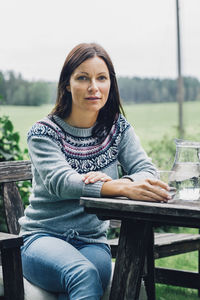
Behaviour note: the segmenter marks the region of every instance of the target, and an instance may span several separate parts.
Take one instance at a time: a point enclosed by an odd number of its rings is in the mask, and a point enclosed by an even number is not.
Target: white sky
[[[0,70],[5,71],[11,69],[22,74],[25,79],[35,80],[40,79],[57,81],[66,56],[73,46],[81,42],[98,42],[108,51],[114,64],[117,75],[148,77],[177,77],[176,27],[175,0],[46,0],[0,0]],[[184,76],[195,76],[200,80],[200,0],[180,0],[180,6],[182,49],[182,71]]]

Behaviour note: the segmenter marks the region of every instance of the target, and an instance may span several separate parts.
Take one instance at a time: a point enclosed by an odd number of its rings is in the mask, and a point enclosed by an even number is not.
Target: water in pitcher
[[[200,164],[198,163],[185,162],[183,163],[176,163],[176,164],[173,169],[173,174],[171,179],[170,177],[170,180],[169,185],[176,188],[177,190],[177,197],[182,200],[188,201],[195,200],[200,200]]]

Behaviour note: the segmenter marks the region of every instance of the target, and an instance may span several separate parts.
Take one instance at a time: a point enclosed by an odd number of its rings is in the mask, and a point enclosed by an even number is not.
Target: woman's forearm
[[[104,183],[101,190],[101,195],[104,196],[110,196],[108,197],[114,196],[112,197],[123,196],[128,197],[128,195],[126,195],[126,188],[128,188],[130,183],[133,182],[128,179],[124,178],[125,179],[120,179],[109,181]]]
[[[125,179],[121,178],[123,179],[114,180],[106,182],[102,185],[101,194],[104,197],[118,197],[122,196],[126,197],[130,199],[148,201],[168,202],[167,201],[172,198],[169,194],[169,186],[163,182],[159,180],[155,179],[147,179],[140,181],[133,182],[128,179],[124,178]]]

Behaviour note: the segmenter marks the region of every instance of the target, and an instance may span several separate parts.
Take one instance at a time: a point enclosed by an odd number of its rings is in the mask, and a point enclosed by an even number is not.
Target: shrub
[[[169,170],[171,169],[173,164],[176,150],[176,146],[174,142],[174,138],[167,135],[164,135],[162,139],[160,140],[153,141],[149,142],[149,145],[150,151],[148,151],[148,155],[152,158],[153,163],[155,164],[158,169]]]
[[[14,132],[14,128],[12,122],[10,121],[8,116],[4,116],[0,117],[0,161],[20,160],[22,160],[27,150],[23,153],[19,147],[19,143],[20,137],[18,132]]]
[[[0,116],[0,161],[5,161],[20,160],[27,159],[27,154],[28,152],[26,148],[23,152],[20,148],[19,143],[20,138],[19,133],[14,131],[14,129],[13,125],[8,116]],[[24,205],[28,205],[28,199],[30,192],[31,183],[27,181],[23,182],[21,182],[17,183],[21,195],[23,200]],[[5,219],[3,205],[2,197],[0,196],[0,231],[4,231],[5,232],[7,231],[7,227],[5,223]],[[2,190],[0,185],[0,195],[3,195],[2,194]]]

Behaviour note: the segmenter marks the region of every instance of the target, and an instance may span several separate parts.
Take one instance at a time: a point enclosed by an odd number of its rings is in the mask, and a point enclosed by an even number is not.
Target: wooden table
[[[82,197],[80,202],[88,213],[96,213],[100,218],[117,219],[122,220],[119,242],[119,246],[116,261],[112,287],[111,290],[110,300],[138,300],[141,283],[142,274],[144,266],[145,257],[149,251],[153,251],[153,226],[158,225],[170,225],[196,228],[200,228],[200,201],[184,201],[178,200],[167,203],[158,203],[138,201],[129,200],[125,198],[94,198]],[[152,300],[155,296],[155,291],[152,291]]]

